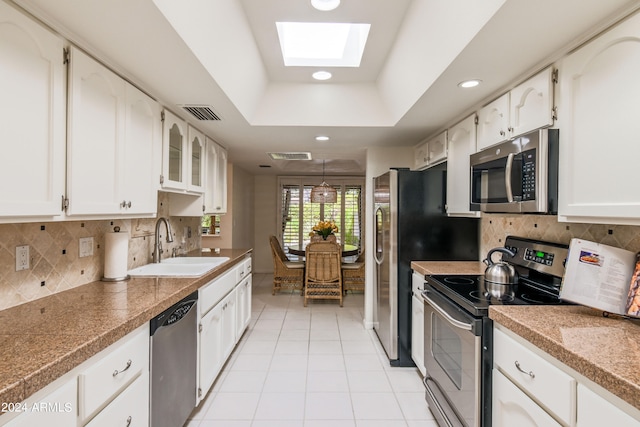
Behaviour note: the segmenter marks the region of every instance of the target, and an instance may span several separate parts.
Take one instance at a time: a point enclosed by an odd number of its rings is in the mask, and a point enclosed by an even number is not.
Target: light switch
[[[93,237],[88,237],[86,238],[80,238],[79,241],[79,257],[93,256]]]

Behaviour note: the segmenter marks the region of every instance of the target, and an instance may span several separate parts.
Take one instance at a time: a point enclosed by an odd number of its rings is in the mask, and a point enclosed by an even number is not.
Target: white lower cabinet
[[[492,426],[495,427],[558,427],[562,426],[548,414],[534,401],[517,387],[499,371],[493,370],[493,393]]]
[[[83,368],[78,376],[78,409],[80,425],[101,426],[112,425],[149,426],[149,324],[147,323],[141,327],[107,348],[90,360],[87,366]]]
[[[86,420],[93,416],[138,378],[149,372],[149,331],[147,327],[126,337],[104,350],[101,357],[81,372],[78,378],[78,401],[80,420]]]
[[[424,377],[426,374],[426,370],[424,362],[424,301],[421,296],[424,285],[424,276],[414,272],[412,275],[412,322],[411,351],[411,355],[414,362]]]
[[[17,416],[10,414],[0,416],[0,426],[13,427],[39,427],[110,426],[149,427],[149,325],[146,323],[73,369],[20,404],[23,413]]]
[[[203,400],[210,389],[226,361],[232,352],[249,323],[251,314],[251,259],[239,263],[233,268],[199,289],[198,355],[197,390],[197,403]],[[244,277],[240,282],[239,277]]]
[[[627,427],[636,427],[640,424],[640,420],[636,419],[623,411],[607,400],[593,391],[581,384],[578,384],[577,427],[600,427],[604,426]]]
[[[207,392],[213,384],[224,363],[221,341],[222,335],[222,305],[218,304],[201,318],[199,325],[199,350],[198,357],[199,361],[198,390],[198,401],[204,398]]]
[[[558,426],[595,427],[605,426],[628,427],[640,425],[640,411],[598,385],[591,382],[556,359],[518,336],[498,325],[494,329],[494,352],[492,410],[492,426],[497,427]]]
[[[237,289],[237,309],[236,328],[237,336],[240,337],[246,328],[247,328],[251,318],[251,304],[252,282],[252,278],[249,274],[239,285]]]
[[[518,387],[523,390],[555,417],[572,426],[575,421],[575,406],[576,384],[575,379],[530,350],[497,328],[494,332],[494,370],[498,370],[507,377]]]
[[[0,424],[9,427],[32,427],[36,426],[59,427],[67,427],[76,425],[77,382],[75,376],[56,388],[51,391],[46,393],[43,397],[37,397],[34,399],[29,399],[18,407],[8,407],[3,409],[9,412],[0,418]],[[9,417],[10,412],[17,412],[18,410],[22,413],[5,424],[2,424],[2,417]]]
[[[85,427],[109,427],[113,426],[134,427],[149,427],[149,373],[145,372],[142,376],[138,377],[128,388],[119,395],[105,408],[94,418]]]

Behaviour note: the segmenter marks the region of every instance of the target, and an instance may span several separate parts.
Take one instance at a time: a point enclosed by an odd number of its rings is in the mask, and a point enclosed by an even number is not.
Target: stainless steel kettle
[[[498,252],[504,253],[512,257],[515,256],[515,252],[503,247],[497,247],[488,252],[487,257],[484,261],[488,266],[485,271],[484,278],[485,282],[490,282],[503,285],[514,285],[518,283],[518,274],[513,265],[503,262],[494,263],[492,260],[493,253]]]

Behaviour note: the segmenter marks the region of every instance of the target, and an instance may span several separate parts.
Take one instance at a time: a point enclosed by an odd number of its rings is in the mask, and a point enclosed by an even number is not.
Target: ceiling
[[[231,163],[254,174],[319,174],[326,159],[326,174],[364,174],[367,147],[410,147],[449,126],[520,81],[567,53],[639,5],[637,0],[434,0],[343,0],[339,8],[330,12],[317,11],[305,0],[13,0],[76,45],[87,51],[228,149]],[[283,67],[275,21],[344,22],[364,22],[372,25],[360,68],[333,68],[333,79],[319,83],[310,77],[315,68]],[[210,105],[222,120],[200,122],[181,109],[181,105]],[[311,151],[314,161],[273,161],[266,153],[272,151]],[[483,80],[480,87],[462,90],[456,84],[471,77]],[[318,135],[329,135],[330,141],[318,143],[313,138]]]

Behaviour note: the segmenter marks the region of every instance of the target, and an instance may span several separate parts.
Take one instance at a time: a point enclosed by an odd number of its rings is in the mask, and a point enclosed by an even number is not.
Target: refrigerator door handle
[[[383,230],[382,231],[384,215],[382,207],[378,207],[375,214],[376,218],[375,223],[375,247],[374,258],[377,264],[381,265],[384,259]]]

